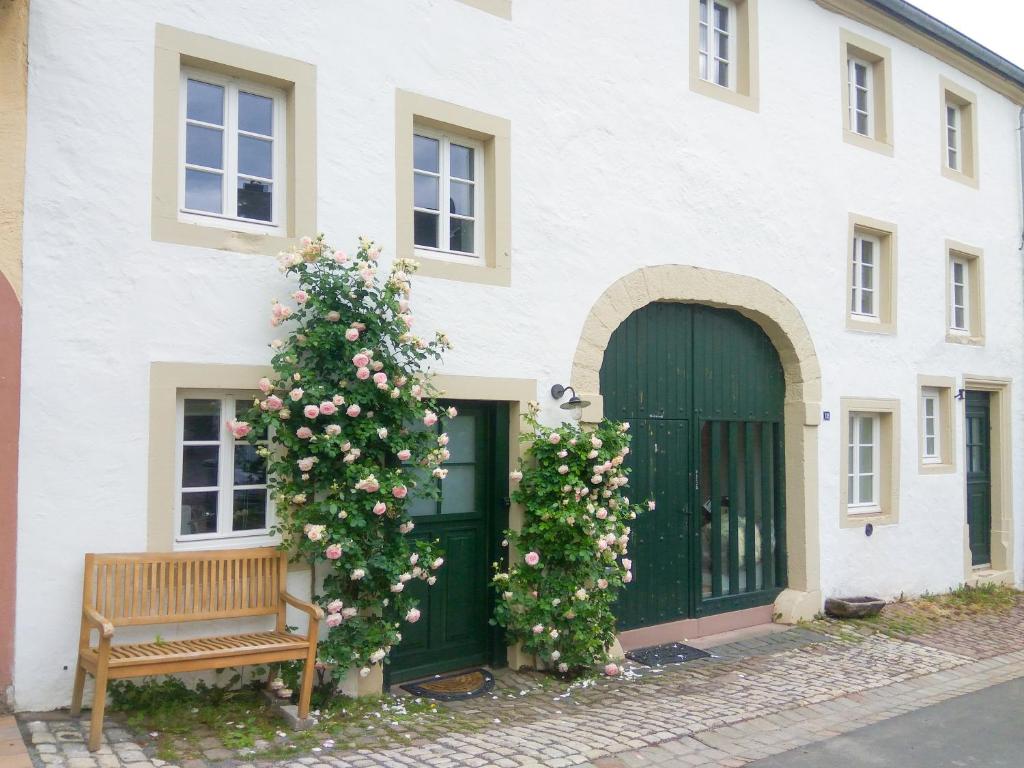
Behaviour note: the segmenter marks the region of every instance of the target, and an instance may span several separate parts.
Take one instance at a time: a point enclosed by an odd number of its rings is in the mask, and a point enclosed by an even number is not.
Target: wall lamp
[[[590,401],[581,400],[572,386],[567,387],[559,384],[554,384],[550,390],[552,397],[556,400],[561,400],[567,391],[572,392],[569,400],[559,406],[562,410],[576,411],[576,418],[581,418],[582,414],[582,409],[590,405]]]

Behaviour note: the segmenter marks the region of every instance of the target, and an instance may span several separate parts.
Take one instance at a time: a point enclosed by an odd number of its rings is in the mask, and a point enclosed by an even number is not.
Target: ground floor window
[[[848,489],[847,495],[850,512],[878,512],[879,490],[878,456],[880,445],[879,418],[877,414],[853,412],[849,414],[848,431],[849,430],[847,476]]]

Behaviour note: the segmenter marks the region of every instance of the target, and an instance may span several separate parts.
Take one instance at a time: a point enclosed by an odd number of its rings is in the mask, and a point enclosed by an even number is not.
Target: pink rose
[[[333,395],[332,401],[334,405],[339,407],[345,403],[345,400],[343,396],[339,394]]]
[[[359,337],[359,333],[358,329],[353,328],[349,327],[345,332],[345,339],[351,342],[357,341]]]
[[[356,404],[351,404],[346,411],[346,414],[350,417],[356,417],[360,415],[361,410],[360,406]]]
[[[334,260],[339,264],[343,264],[348,261],[348,257],[346,253],[341,250],[336,250],[333,255]]]
[[[304,426],[299,428],[296,432],[296,436],[301,439],[305,440],[310,439],[313,435],[313,431],[308,427]]]
[[[535,566],[539,563],[540,557],[538,553],[534,551],[530,551],[524,556],[524,560],[527,564],[531,566]]]
[[[275,395],[269,395],[265,401],[267,409],[271,411],[276,411],[280,410],[283,406],[283,402],[280,398]]]
[[[549,436],[548,440],[552,444],[558,444],[561,439],[560,435],[556,432],[552,432]]]
[[[315,419],[319,414],[319,409],[316,405],[311,404],[304,406],[303,412],[306,417],[310,419]]]
[[[630,583],[633,579],[633,575],[632,571],[628,571],[624,574],[623,578],[623,582],[626,583]]]
[[[421,612],[416,608],[412,608],[407,612],[406,617],[406,621],[410,623],[414,623],[418,621],[421,616]]]
[[[325,553],[326,558],[332,560],[338,560],[342,555],[342,547],[338,544],[331,544],[326,548]]]
[[[392,490],[392,494],[395,498],[399,499],[403,499],[407,496],[408,490],[405,485],[397,485]]]
[[[248,423],[243,421],[231,420],[226,423],[235,439],[242,439],[251,432],[251,427]]]
[[[532,627],[533,634],[538,635],[543,633],[544,629],[543,625],[537,624]]]
[[[569,467],[568,466],[563,464],[558,467],[557,470],[558,473],[563,475],[568,473],[569,469]]]
[[[608,586],[608,581],[602,577],[597,580],[597,585],[599,589],[606,589]]]
[[[388,378],[386,374],[382,372],[378,372],[373,374],[373,381],[379,388],[387,383]]]
[[[343,603],[340,599],[335,599],[328,604],[327,609],[328,613],[340,613],[343,608]]]
[[[328,322],[336,323],[340,321],[341,317],[339,312],[332,310],[327,313],[325,317]]]
[[[315,459],[311,457],[307,457],[298,461],[297,465],[302,472],[309,472],[313,467],[315,463]]]
[[[363,366],[358,368],[356,374],[357,378],[364,381],[369,379],[371,374],[368,367]]]
[[[519,470],[515,470],[510,473],[510,479],[516,482],[521,481],[523,477],[523,473]]]
[[[655,501],[651,500],[650,499],[647,503],[647,507],[649,511],[654,511],[656,507],[656,505]]]
[[[422,420],[425,426],[432,426],[437,423],[438,419],[437,415],[431,411],[427,411]]]
[[[341,611],[341,615],[344,619],[348,619],[353,617],[357,615],[358,609],[350,606],[345,608]]]
[[[383,515],[387,510],[386,504],[382,502],[377,502],[373,508],[373,513],[379,516]]]
[[[294,402],[300,401],[304,394],[304,390],[300,388],[293,388],[289,393],[290,399]]]
[[[259,380],[258,384],[258,388],[265,394],[269,394],[272,389],[272,383],[268,378],[264,377]]]
[[[293,299],[298,303],[302,304],[308,300],[308,295],[305,291],[300,289],[296,291],[291,294]]]
[[[399,530],[402,534],[406,534],[412,531],[413,528],[415,527],[413,521],[406,521],[399,526]]]
[[[352,364],[358,368],[368,366],[370,359],[368,355],[364,353],[360,352],[355,355],[352,359]]]
[[[335,437],[339,435],[341,431],[341,427],[336,424],[330,424],[325,427],[325,433],[329,436]]]
[[[449,406],[446,410],[446,412],[449,418],[453,419],[457,417],[458,413],[457,409],[453,406]]]
[[[339,626],[342,622],[342,618],[341,614],[337,613],[331,613],[327,615],[325,621],[326,625],[331,628]]]
[[[330,416],[336,413],[337,409],[334,403],[330,401],[322,401],[319,407],[320,413],[326,416]]]
[[[619,667],[614,663],[609,663],[605,666],[604,671],[607,676],[617,676],[620,672]]]
[[[596,517],[601,520],[608,518],[608,513],[607,509],[603,508],[599,508],[596,513]]]
[[[407,449],[401,449],[397,454],[397,458],[402,461],[408,461],[411,457],[411,451]]]

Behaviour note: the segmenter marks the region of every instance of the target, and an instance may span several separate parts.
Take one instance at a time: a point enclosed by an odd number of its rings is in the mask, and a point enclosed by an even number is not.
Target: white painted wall
[[[318,67],[319,225],[335,243],[351,245],[364,232],[391,247],[395,236],[393,91],[397,86],[511,119],[513,136],[513,286],[498,288],[419,278],[412,297],[419,327],[447,329],[457,345],[445,364],[446,373],[536,378],[547,418],[561,416],[546,393],[552,382],[567,382],[581,327],[592,303],[617,278],[647,264],[678,263],[752,275],[778,288],[799,308],[811,332],[823,371],[824,407],[838,417],[840,396],[897,397],[903,402],[901,523],[876,529],[874,537],[838,527],[839,420],[820,427],[822,586],[824,593],[912,593],[949,588],[963,579],[963,475],[923,476],[916,473],[916,375],[980,374],[1022,378],[1022,295],[1014,105],[909,45],[824,11],[810,0],[773,0],[760,5],[761,112],[751,113],[688,91],[686,2],[650,0],[642,5],[601,0],[515,0],[511,23],[450,0],[374,0],[258,3],[136,0],[94,5],[55,1],[33,3],[30,30],[30,94],[25,223],[24,356],[20,488],[16,695],[20,709],[47,709],[69,702],[76,644],[83,551],[140,551],[146,547],[147,454],[150,441],[174,438],[148,435],[148,370],[152,360],[262,364],[268,360],[268,302],[287,291],[272,259],[156,243],[149,238],[154,24],[160,22],[312,62]],[[895,222],[899,228],[899,334],[885,337],[844,330],[847,214],[852,211]],[[894,49],[895,158],[859,149],[841,141],[838,45],[841,25]],[[983,349],[944,343],[946,237],[984,247],[989,340]],[[946,180],[938,173],[938,78],[941,73],[979,93],[980,191]],[[1021,387],[1014,389],[1014,466],[1022,466]],[[1016,541],[1021,541],[1023,491],[1020,474],[1014,479]]]

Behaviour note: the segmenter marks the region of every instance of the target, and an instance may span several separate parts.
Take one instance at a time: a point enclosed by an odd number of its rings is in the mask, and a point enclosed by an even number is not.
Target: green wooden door
[[[601,370],[601,387],[607,417],[632,422],[633,442],[627,465],[633,470],[629,493],[636,499],[655,498],[657,510],[643,514],[634,525],[631,544],[635,575],[633,583],[625,589],[616,608],[620,627],[624,629],[769,603],[785,585],[784,489],[782,455],[782,412],[784,382],[779,358],[769,339],[755,323],[732,311],[687,304],[654,303],[634,312],[612,335]]]
[[[990,396],[988,392],[970,391],[966,393],[965,419],[967,506],[967,514],[969,530],[969,540],[973,566],[984,565],[991,563],[991,457],[990,434]]]
[[[490,404],[459,402],[459,416],[447,425],[451,458],[445,465],[449,475],[443,480],[424,479],[439,484],[441,499],[415,499],[409,508],[416,524],[412,537],[439,541],[446,564],[437,573],[437,584],[428,588],[421,580],[408,581],[407,588],[419,602],[423,617],[415,624],[402,623],[403,640],[391,654],[389,683],[475,665],[497,663],[505,650],[488,621],[493,613],[492,591],[489,587],[491,564],[499,555],[496,540],[507,525],[505,473],[497,468],[507,466],[507,407]]]

